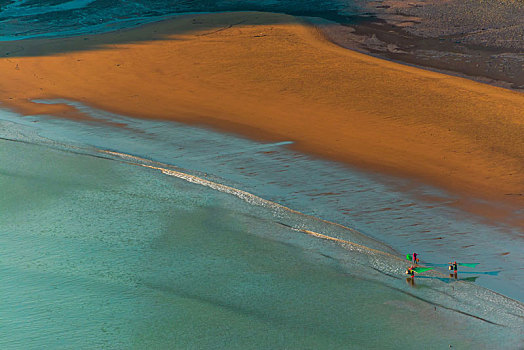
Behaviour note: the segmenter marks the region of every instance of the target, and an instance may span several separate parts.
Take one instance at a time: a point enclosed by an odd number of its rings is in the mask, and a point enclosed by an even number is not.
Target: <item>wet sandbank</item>
[[[297,149],[372,170],[415,178],[465,195],[465,199],[478,197],[497,202],[504,218],[514,220],[511,208],[521,208],[523,199],[524,120],[524,95],[507,90],[377,59],[341,48],[326,40],[318,30],[291,16],[265,13],[232,13],[189,16],[114,33],[59,39],[27,40],[0,44],[0,68],[7,82],[0,96],[1,104],[27,114],[78,115],[67,106],[34,104],[33,99],[66,98],[115,112],[141,118],[170,119],[237,132],[257,139],[292,140]],[[5,56],[5,52],[17,51],[20,57]],[[484,214],[491,216],[491,204]]]

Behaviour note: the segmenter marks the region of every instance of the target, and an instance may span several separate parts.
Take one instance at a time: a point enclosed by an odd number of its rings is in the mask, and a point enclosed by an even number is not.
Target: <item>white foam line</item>
[[[226,193],[234,195],[250,204],[259,205],[287,211],[304,216],[307,215],[274,202],[262,198],[248,192],[225,185],[206,180],[196,176],[176,171],[144,164],[138,164],[141,166],[161,171],[164,174],[182,179],[189,182],[205,186]],[[363,250],[368,253],[373,252],[403,261],[402,259],[391,254],[359,244],[349,241],[329,236],[309,230],[291,227],[292,229],[315,237],[350,246],[359,250]],[[338,224],[315,218],[325,223],[337,225]]]
[[[251,204],[263,205],[275,208],[288,210],[296,213],[300,213],[288,208],[274,202],[269,201],[250,193],[225,185],[214,182],[192,175],[178,171],[167,169],[162,167],[145,164],[143,164],[144,162],[153,163],[149,160],[135,156],[111,151],[102,151],[102,152],[120,157],[124,159],[138,161],[137,165],[144,167],[161,171],[164,174],[182,179],[192,183],[199,184],[226,193],[234,195]]]
[[[133,164],[147,168],[161,171],[163,174],[179,178],[189,182],[204,186],[226,193],[234,195],[250,204],[258,205],[286,211],[303,216],[310,217],[310,216],[277,203],[267,200],[248,192],[225,185],[207,180],[199,177],[178,171],[168,169],[161,167],[145,164],[143,162],[151,163],[151,161],[143,158],[113,151],[101,150],[104,153],[110,154],[124,159],[133,160],[139,162]],[[350,246],[359,250],[376,253],[390,257],[403,262],[403,259],[389,253],[368,247],[357,243],[329,236],[306,229],[291,227],[292,229],[315,237]],[[355,233],[355,231],[342,225],[318,218],[313,218],[324,223],[337,226]]]
[[[292,141],[284,141],[275,143],[267,144],[264,145],[272,147],[288,145],[295,143]]]

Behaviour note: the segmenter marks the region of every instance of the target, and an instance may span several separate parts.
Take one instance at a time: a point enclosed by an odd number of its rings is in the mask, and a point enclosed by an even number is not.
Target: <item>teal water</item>
[[[417,280],[415,286],[407,284],[403,275],[406,263],[387,253],[394,250],[352,230],[307,216],[241,191],[195,177],[190,182],[175,176],[173,170],[161,168],[159,164],[94,149],[73,147],[36,137],[31,128],[4,122],[2,131],[13,139],[0,141],[0,346],[4,349],[79,348],[200,349],[293,348],[297,349],[446,348],[515,348],[522,345],[523,304],[469,283],[446,281],[436,274]],[[332,242],[305,234],[298,229],[306,229],[360,243],[364,246]]]
[[[442,264],[441,273],[447,273],[445,262],[454,261],[479,263],[474,272],[500,272],[495,275],[478,275],[475,283],[522,302],[524,298],[524,232],[522,227],[510,226],[503,222],[488,222],[458,209],[452,204],[461,199],[450,193],[408,180],[367,173],[332,162],[314,158],[289,149],[289,140],[269,144],[256,142],[225,134],[172,122],[133,119],[89,107],[73,101],[51,100],[40,103],[65,103],[102,123],[84,123],[45,117],[21,117],[6,111],[0,111],[0,136],[47,144],[54,147],[69,145],[115,151],[149,159],[210,180],[252,193],[267,200],[281,204],[312,216],[347,226],[394,248],[399,256],[416,251],[424,262]],[[513,212],[514,217],[524,217],[524,208]],[[463,268],[460,274],[466,274],[474,270]],[[14,121],[18,127],[8,127]],[[358,244],[360,238],[352,237]],[[347,238],[343,233],[339,238]],[[368,238],[365,244],[371,244]]]

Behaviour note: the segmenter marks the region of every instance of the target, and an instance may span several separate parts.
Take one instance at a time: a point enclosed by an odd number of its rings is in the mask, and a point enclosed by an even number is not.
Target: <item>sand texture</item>
[[[352,24],[348,23],[349,28],[357,29],[349,36],[330,29],[328,35],[336,42],[346,47],[353,48],[363,52],[370,52],[377,56],[436,70],[447,74],[451,74],[490,84],[524,92],[524,2],[520,0],[420,0],[415,1],[399,0],[378,0],[361,2],[361,11],[373,14],[374,20]]]
[[[437,37],[444,38],[451,37],[455,40],[486,47],[494,47],[509,50],[524,50],[524,2],[517,0],[434,0],[418,1],[380,0],[375,3],[368,3],[381,17],[394,24],[406,23],[405,27],[407,31],[422,37]],[[377,3],[381,4],[373,7]]]
[[[30,102],[35,99],[62,98],[81,101],[92,106],[140,118],[171,119],[190,123],[206,125],[260,139],[294,141],[296,149],[373,170],[411,177],[471,196],[485,198],[522,207],[524,200],[524,94],[378,59],[339,47],[326,40],[316,29],[291,16],[253,12],[188,16],[119,32],[62,39],[36,39],[0,43],[1,104],[26,114],[48,114],[78,117],[77,113],[64,105],[44,105]]]

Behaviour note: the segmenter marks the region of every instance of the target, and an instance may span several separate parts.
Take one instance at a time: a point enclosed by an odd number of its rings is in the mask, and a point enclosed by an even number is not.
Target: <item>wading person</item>
[[[414,267],[415,266],[413,266],[409,267],[406,271],[406,274],[410,276],[412,278],[414,278],[414,272],[415,274]]]
[[[451,278],[455,277],[453,278],[457,279],[457,270],[458,270],[456,261],[448,263],[450,264],[448,268],[450,272],[450,278]]]

